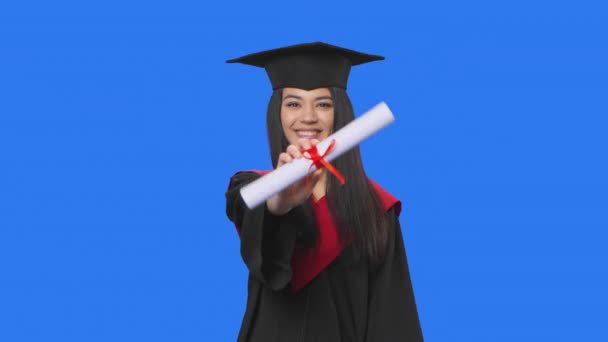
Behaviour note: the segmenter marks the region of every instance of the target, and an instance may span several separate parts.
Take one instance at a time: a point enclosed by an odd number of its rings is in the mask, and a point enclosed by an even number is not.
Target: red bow
[[[328,153],[332,151],[335,145],[336,141],[333,139],[331,143],[323,155],[319,155],[316,145],[313,145],[310,149],[306,150],[310,156],[305,158],[310,160],[314,163],[310,166],[314,165],[318,169],[324,167],[336,177],[342,185],[345,184],[345,179],[343,175],[332,165],[327,161],[324,158]]]

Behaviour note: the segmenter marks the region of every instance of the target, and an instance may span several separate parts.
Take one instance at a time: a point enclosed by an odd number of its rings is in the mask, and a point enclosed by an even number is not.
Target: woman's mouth
[[[299,130],[295,130],[295,131],[299,138],[312,139],[318,139],[321,132],[321,130],[313,129],[301,129]]]

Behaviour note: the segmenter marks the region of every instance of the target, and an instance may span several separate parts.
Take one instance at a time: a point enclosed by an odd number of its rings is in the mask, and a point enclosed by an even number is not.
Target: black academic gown
[[[299,207],[282,216],[271,215],[264,204],[250,211],[244,203],[239,192],[240,187],[261,176],[252,172],[244,172],[233,175],[227,194],[227,215],[239,230],[241,242],[241,255],[249,270],[248,295],[246,310],[237,342],[273,342],[277,341],[300,342],[349,341],[364,342],[423,341],[397,211],[394,206],[387,211],[390,227],[387,253],[383,262],[377,266],[372,266],[362,259],[355,258],[350,247],[345,247],[337,257],[313,279],[295,292],[291,285],[293,271],[291,262],[298,237],[299,225],[309,224]]]

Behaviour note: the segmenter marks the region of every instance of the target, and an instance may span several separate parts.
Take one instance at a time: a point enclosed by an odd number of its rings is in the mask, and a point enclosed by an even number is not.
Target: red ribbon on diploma
[[[309,153],[310,157],[304,157],[307,159],[311,160],[317,169],[324,167],[336,177],[343,186],[345,183],[345,179],[343,175],[332,165],[327,161],[324,158],[328,153],[332,151],[335,145],[336,141],[333,139],[331,143],[325,152],[321,156],[318,152],[316,145],[314,145],[309,149],[305,151]]]

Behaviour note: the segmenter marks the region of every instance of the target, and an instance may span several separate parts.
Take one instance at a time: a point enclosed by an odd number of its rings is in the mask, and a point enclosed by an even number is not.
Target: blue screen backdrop
[[[265,112],[271,89],[263,69],[223,63],[227,59],[257,51],[303,42],[322,41],[385,56],[387,60],[353,68],[348,89],[358,115],[385,100],[396,115],[396,122],[361,145],[367,174],[403,201],[402,224],[423,331],[427,341],[608,341],[608,132],[608,10],[600,1],[464,1],[418,2],[168,2],[7,2],[0,5],[0,341],[235,341],[245,308],[247,270],[240,258],[238,236],[225,215],[224,193],[230,176],[237,170],[270,168],[265,129]]]

